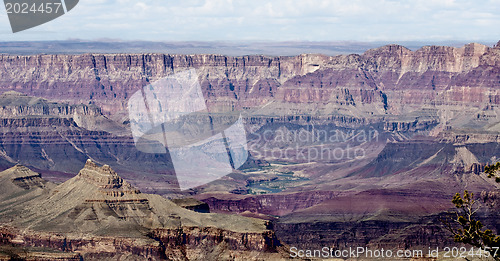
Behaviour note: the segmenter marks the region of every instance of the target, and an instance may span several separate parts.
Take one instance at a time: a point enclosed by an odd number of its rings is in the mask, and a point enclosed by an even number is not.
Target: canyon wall
[[[427,46],[415,51],[396,45],[390,45],[370,50],[361,55],[343,55],[331,57],[322,55],[302,55],[294,57],[278,57],[256,56],[231,57],[219,55],[120,54],[48,55],[18,56],[0,55],[0,91],[13,90],[35,96],[76,103],[94,103],[100,106],[107,115],[126,109],[127,99],[135,92],[147,84],[170,74],[196,67],[207,103],[215,109],[221,106],[233,106],[240,109],[256,107],[272,102],[292,104],[297,103],[324,102],[341,106],[367,106],[379,113],[401,113],[405,108],[424,104],[432,106],[447,105],[459,105],[478,106],[482,103],[500,104],[499,86],[500,49],[473,43],[460,48],[436,46]]]

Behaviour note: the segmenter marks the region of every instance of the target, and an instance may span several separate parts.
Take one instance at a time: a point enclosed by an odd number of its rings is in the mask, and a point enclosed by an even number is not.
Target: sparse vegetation
[[[444,222],[447,228],[453,235],[455,242],[467,244],[485,250],[496,260],[500,260],[500,235],[495,234],[492,230],[484,228],[482,222],[477,219],[477,212],[482,208],[474,198],[474,193],[465,190],[463,195],[456,193],[452,201],[456,208],[455,216],[452,220],[452,223],[446,221]],[[500,183],[500,178],[497,174],[500,168],[500,161],[495,164],[491,165],[485,167],[485,172],[488,176],[488,178],[495,178],[496,183]]]
[[[499,177],[497,173],[500,169],[500,162],[497,162],[496,164],[485,166],[485,172],[488,176],[488,178],[495,178],[495,181],[498,183],[500,183],[500,175]]]

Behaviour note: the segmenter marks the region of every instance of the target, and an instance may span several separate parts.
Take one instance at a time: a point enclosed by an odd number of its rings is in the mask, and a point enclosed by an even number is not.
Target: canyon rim
[[[457,246],[440,221],[453,207],[451,196],[466,189],[474,192],[485,206],[478,214],[488,228],[500,231],[498,202],[499,186],[483,172],[485,165],[495,163],[500,157],[500,42],[494,46],[471,43],[461,47],[427,46],[413,51],[403,46],[392,44],[368,50],[361,54],[337,55],[306,54],[295,56],[230,56],[210,54],[72,54],[0,55],[0,186],[1,255],[7,257],[73,260],[127,259],[218,260],[276,260],[290,258],[289,248],[308,249],[361,247],[409,250]],[[157,153],[138,149],[131,131],[128,102],[135,93],[164,77],[194,69],[212,129],[229,121],[235,111],[241,116],[248,150],[245,162],[217,180],[192,188],[180,190],[171,153]],[[182,123],[183,130],[199,133],[200,115],[190,113]],[[210,166],[211,160],[200,160],[197,164],[203,167]],[[194,144],[205,151],[214,147],[206,144]],[[191,173],[193,178],[201,177],[206,173]]]

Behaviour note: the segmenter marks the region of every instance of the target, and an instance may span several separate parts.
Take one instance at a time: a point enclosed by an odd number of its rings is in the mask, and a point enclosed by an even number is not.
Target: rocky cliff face
[[[192,192],[214,211],[247,215],[288,215],[276,224],[287,242],[368,243],[380,246],[396,243],[425,244],[444,242],[442,234],[433,235],[437,228],[413,226],[420,221],[408,219],[415,216],[415,209],[425,214],[421,222],[434,221],[426,218],[449,207],[449,196],[467,187],[478,191],[499,189],[481,174],[485,164],[497,159],[500,123],[500,46],[490,47],[471,43],[461,48],[430,46],[413,51],[399,45],[390,45],[370,50],[361,55],[344,55],[332,57],[320,55],[302,55],[295,57],[139,54],[0,56],[0,91],[14,91],[59,101],[59,103],[11,92],[0,97],[0,166],[7,168],[19,162],[45,170],[80,174],[50,192],[38,185],[36,176],[15,183],[9,181],[11,191],[23,192],[22,203],[41,197],[47,214],[41,217],[36,211],[21,212],[31,219],[22,224],[42,233],[63,233],[66,225],[87,233],[134,233],[138,236],[149,233],[148,242],[162,242],[139,250],[141,257],[158,256],[150,253],[165,253],[166,257],[194,257],[200,253],[195,247],[206,245],[215,250],[202,252],[206,255],[224,255],[230,259],[238,249],[234,244],[245,246],[249,251],[259,251],[275,243],[271,235],[240,230],[229,225],[227,220],[216,220],[209,226],[192,214],[160,198],[140,193],[131,185],[140,185],[141,191],[165,192],[159,186],[176,184],[168,154],[146,154],[137,150],[127,128],[126,105],[131,95],[149,83],[173,73],[196,68],[207,105],[211,111],[243,110],[252,155],[286,149],[350,148],[363,149],[367,157],[360,160],[326,160],[271,157],[258,157],[271,163],[262,171],[274,177],[262,179],[240,171],[211,185],[212,190],[204,188]],[[283,141],[265,140],[267,132],[291,134],[303,131],[307,137],[315,137],[315,130],[320,132],[335,130],[344,135],[332,142],[290,140]],[[270,195],[250,195],[247,182],[252,179],[267,186]],[[89,163],[79,172],[87,157],[107,164],[128,178],[130,185],[110,170]],[[377,138],[356,140],[361,130],[378,132]],[[64,244],[43,234],[43,242],[59,242],[56,247],[61,248]],[[86,196],[74,192],[81,186],[92,193]],[[129,243],[112,249],[132,249],[136,243]],[[223,114],[211,119],[216,123],[226,121]],[[429,135],[434,137],[410,141],[416,135]],[[94,234],[92,241],[106,240],[102,234]],[[65,202],[66,195],[73,195],[77,202]],[[339,219],[318,221],[319,217],[334,217]],[[162,250],[162,244],[171,246],[171,252]],[[271,146],[268,150],[257,150],[264,144]],[[417,202],[418,208],[407,207]],[[13,201],[0,204],[7,207]]]
[[[42,116],[57,115],[65,117],[70,117],[75,114],[79,114],[97,117],[101,115],[101,109],[96,106],[90,106],[81,104],[79,105],[74,105],[51,102],[47,100],[40,98],[31,97],[25,94],[13,91],[7,91],[2,94],[1,103],[0,116],[3,118],[34,116]]]
[[[481,219],[488,228],[499,229],[498,214],[498,185],[484,174],[485,163],[498,158],[498,142],[445,142],[439,139],[425,138],[387,143],[383,150],[367,164],[360,162],[355,163],[352,169],[347,171],[332,164],[322,167],[318,164],[303,166],[311,172],[325,170],[324,174],[300,187],[288,189],[282,192],[264,195],[234,195],[211,193],[200,194],[196,197],[209,204],[212,211],[238,213],[243,215],[262,213],[280,217],[274,221],[278,237],[287,244],[303,248],[320,248],[326,245],[341,248],[352,246],[366,246],[375,248],[402,249],[450,246],[454,244],[448,233],[439,220],[446,218],[447,212],[452,209],[451,199],[454,194],[466,189],[475,193],[488,205],[480,215]],[[289,169],[301,169],[298,167],[290,167]]]
[[[209,205],[211,211],[221,213],[242,213],[247,212],[256,213],[260,213],[268,215],[278,216],[285,215],[300,209],[304,209],[318,204],[324,201],[332,199],[344,193],[335,191],[334,191],[312,191],[306,192],[285,194],[250,196],[237,196],[211,195],[208,193],[196,196],[201,200]]]
[[[278,253],[279,242],[265,221],[243,217],[215,214],[203,214],[184,209],[157,195],[142,194],[119,176],[107,165],[101,167],[89,160],[77,176],[58,186],[45,186],[46,181],[25,167],[18,166],[0,173],[0,179],[10,179],[12,183],[2,182],[0,196],[18,204],[10,205],[0,204],[1,213],[0,242],[21,247],[25,246],[57,249],[61,251],[81,254],[85,260],[111,259],[116,260],[125,258],[159,260],[167,258],[188,260],[204,258],[214,260],[218,257],[259,258],[281,257]],[[27,186],[28,182],[18,183],[22,179],[38,186]],[[258,257],[252,256],[251,251],[259,251]],[[32,195],[27,201],[25,195]],[[24,195],[18,191],[25,191]]]
[[[438,247],[445,247],[454,246],[455,244],[443,226],[440,225],[438,217],[419,222],[430,222],[425,226],[419,226],[420,223],[399,222],[389,221],[376,221],[354,222],[350,221],[328,222],[324,222],[280,223],[276,225],[279,237],[288,244],[305,249],[317,249],[327,245],[337,249],[348,249],[353,246],[359,246],[366,247],[370,249],[421,249],[427,250],[429,246]]]
[[[100,167],[96,164],[88,159],[83,169],[78,173],[77,177],[92,183],[103,191],[106,195],[111,196],[117,195],[121,196],[130,195],[136,195],[140,193],[137,189],[133,188],[130,184],[122,179],[109,165],[105,165]],[[108,191],[113,193],[105,193]]]
[[[155,181],[161,180],[175,187],[176,182],[166,155],[146,155],[136,150],[127,127],[126,104],[131,95],[149,83],[167,75],[196,67],[207,104],[212,111],[232,109],[245,111],[245,120],[250,129],[265,129],[277,124],[320,125],[355,129],[369,125],[382,132],[401,133],[410,137],[416,133],[429,133],[434,135],[448,128],[471,128],[492,131],[500,130],[494,123],[499,121],[498,70],[500,63],[500,49],[470,43],[462,48],[431,46],[412,51],[399,45],[390,45],[370,50],[361,55],[344,55],[332,57],[321,55],[302,55],[294,57],[277,57],[255,56],[231,57],[218,55],[114,54],[0,56],[0,91],[15,91],[69,103],[56,103],[40,98],[9,92],[0,97],[0,109],[3,147],[0,152],[4,157],[4,169],[18,162],[43,170],[77,173],[75,166],[89,158],[109,165],[128,177],[130,172],[139,173],[133,179],[138,182],[143,176],[153,174]],[[141,189],[160,192],[170,189],[157,187],[151,179],[140,184]],[[147,162],[147,168],[136,169],[137,162]],[[64,150],[67,157],[60,157],[60,150]],[[43,148],[36,144],[50,144]]]
[[[404,108],[417,108],[423,105],[453,105],[465,103],[471,106],[487,103],[496,104],[500,103],[498,75],[500,56],[498,47],[492,48],[478,44],[469,44],[460,48],[437,46],[427,46],[415,51],[396,45],[390,45],[370,50],[361,55],[347,55],[331,57],[320,55],[303,55],[295,57],[277,57],[255,56],[233,57],[214,55],[177,55],[155,54],[128,55],[124,54],[47,55],[21,56],[1,55],[0,62],[3,66],[0,72],[0,90],[15,90],[31,95],[76,103],[87,103],[91,101],[98,105],[108,114],[125,109],[127,100],[132,94],[147,84],[174,72],[196,67],[208,105],[214,108],[231,104],[239,108],[256,107],[272,102],[289,104],[309,102],[325,102],[342,106],[356,106],[365,109],[371,108],[383,114],[386,110],[394,114],[401,113]]]
[[[48,182],[41,178],[41,174],[32,171],[26,167],[21,165],[16,165],[10,169],[11,173],[10,176],[11,182],[15,185],[25,190],[29,190],[37,188],[45,188],[47,183]]]
[[[132,137],[123,124],[117,123],[108,118],[101,113],[101,109],[94,105],[58,103],[35,97],[15,92],[7,92],[0,96],[0,153],[2,160],[0,160],[0,169],[6,169],[18,163],[26,165],[45,172],[47,178],[58,181],[65,181],[68,177],[61,179],[60,172],[77,174],[87,158],[91,158],[98,162],[105,163],[124,173],[124,176],[140,182],[135,183],[146,191],[163,191],[176,184],[176,180],[171,171],[172,167],[168,165],[168,155],[159,155],[143,153],[137,150]],[[149,176],[147,180],[140,177]],[[150,182],[153,178],[157,182]]]

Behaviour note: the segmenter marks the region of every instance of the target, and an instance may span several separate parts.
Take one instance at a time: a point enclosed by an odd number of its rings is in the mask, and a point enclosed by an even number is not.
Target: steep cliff
[[[12,181],[1,183],[0,196],[18,204],[0,205],[1,242],[21,246],[54,248],[63,251],[80,253],[87,260],[107,258],[116,259],[125,258],[158,260],[167,258],[187,260],[209,258],[213,260],[220,256],[237,256],[241,258],[251,258],[280,257],[278,250],[280,244],[266,221],[243,217],[217,214],[203,214],[184,209],[158,195],[143,194],[121,178],[107,165],[100,167],[89,160],[77,176],[58,186],[46,186],[46,181],[25,167],[17,166],[0,173],[0,178]],[[260,251],[255,257],[253,251]],[[26,195],[33,196],[26,200]],[[19,183],[20,178],[26,181]]]
[[[108,118],[101,113],[101,109],[94,105],[60,103],[15,92],[7,92],[0,96],[0,170],[8,169],[18,163],[37,169],[45,173],[47,178],[58,182],[68,180],[69,176],[61,173],[76,174],[88,158],[107,164],[123,173],[125,177],[130,177],[143,189],[150,192],[168,189],[169,184],[175,187],[176,181],[171,171],[172,167],[168,165],[168,155],[159,155],[143,153],[137,150],[130,132],[125,125],[116,122]],[[149,179],[141,179],[147,175]]]
[[[217,55],[117,54],[53,55],[18,56],[6,55],[0,56],[0,90],[15,90],[31,95],[75,103],[87,103],[91,101],[101,107],[106,115],[125,110],[127,99],[145,85],[169,74],[196,67],[207,103],[214,108],[231,104],[239,108],[257,107],[271,102],[287,108],[298,102],[328,103],[343,107],[356,106],[367,112],[399,114],[405,108],[417,108],[423,105],[454,105],[466,103],[470,106],[477,106],[481,103],[499,104],[500,100],[498,92],[499,49],[477,44],[468,44],[461,48],[438,46],[427,46],[415,51],[396,45],[390,45],[370,50],[361,55],[345,55],[330,57],[322,55],[302,55],[295,57],[277,57],[255,56],[232,57]]]
[[[0,97],[0,166],[7,168],[19,162],[43,170],[77,173],[87,158],[110,165],[104,169],[89,163],[77,176],[47,193],[36,176],[4,183],[23,193],[22,202],[40,201],[46,210],[9,208],[31,219],[15,224],[32,227],[39,235],[27,234],[25,242],[54,242],[54,247],[63,248],[70,236],[55,240],[52,233],[63,233],[66,226],[76,228],[72,233],[93,233],[89,241],[75,241],[73,250],[81,249],[81,245],[112,240],[99,233],[132,234],[139,238],[147,233],[149,241],[125,241],[109,248],[114,250],[137,249],[140,256],[186,257],[191,258],[200,254],[230,256],[242,245],[250,252],[274,246],[275,238],[262,229],[256,234],[230,225],[231,218],[221,220],[209,214],[204,220],[160,197],[139,193],[133,186],[145,191],[164,193],[177,185],[168,154],[146,154],[137,150],[127,125],[127,103],[130,96],[149,83],[173,73],[195,68],[209,109],[214,113],[226,109],[243,110],[251,154],[269,162],[262,172],[272,177],[264,178],[238,171],[214,184],[192,191],[214,211],[258,216],[262,214],[287,216],[278,220],[279,235],[290,243],[306,242],[371,244],[381,246],[393,244],[433,244],[444,241],[445,234],[433,233],[440,228],[415,226],[423,222],[435,222],[434,214],[449,209],[449,195],[468,187],[476,191],[499,189],[481,174],[485,164],[497,159],[500,127],[500,46],[492,47],[476,44],[469,44],[461,48],[429,46],[413,51],[398,45],[390,45],[366,51],[363,55],[303,55],[292,57],[142,54],[113,54],[0,56],[0,91],[9,91]],[[348,146],[367,152],[363,159],[320,160],[310,157],[298,160],[299,149],[347,150]],[[274,182],[268,195],[250,195],[249,179],[257,185]],[[284,134],[303,133],[318,140],[276,140],[277,132]],[[268,156],[273,149],[282,152],[291,147],[291,157]],[[340,140],[323,141],[332,130],[343,135]],[[379,134],[366,140],[357,140],[362,130]],[[111,167],[122,173],[131,183],[126,183],[110,171]],[[419,135],[429,135],[437,137],[410,140]],[[213,251],[195,250],[199,246],[209,246]],[[213,122],[224,121],[224,115],[217,115]],[[16,200],[3,202],[0,206],[14,204]],[[89,194],[78,193],[83,186]],[[267,150],[254,145],[269,145]],[[280,172],[273,168],[283,163]],[[285,181],[275,178],[279,176],[287,176]],[[315,136],[315,130],[325,134]],[[171,245],[170,252],[162,249]],[[415,208],[407,207],[417,201]]]

